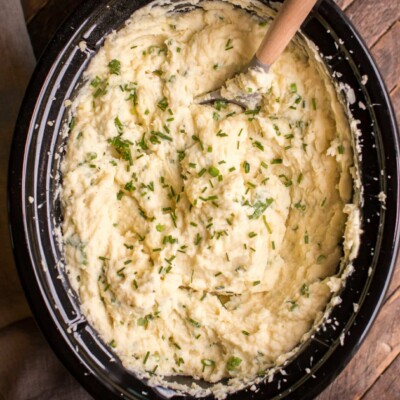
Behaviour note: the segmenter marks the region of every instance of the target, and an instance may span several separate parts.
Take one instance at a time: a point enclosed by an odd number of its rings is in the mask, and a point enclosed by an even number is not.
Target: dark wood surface
[[[317,400],[346,400],[351,399],[376,400],[400,400],[400,262],[398,261],[394,275],[383,306],[375,322],[366,339],[353,359],[335,381],[319,396]],[[341,7],[361,34],[376,60],[388,88],[398,120],[400,119],[400,0],[336,0],[337,4]],[[48,39],[48,35],[56,30],[58,25],[81,0],[22,0],[26,20],[36,56],[40,55]]]

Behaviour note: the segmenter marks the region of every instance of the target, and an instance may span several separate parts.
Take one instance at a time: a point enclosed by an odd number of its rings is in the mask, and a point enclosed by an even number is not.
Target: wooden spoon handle
[[[264,64],[269,65],[273,64],[286,47],[301,25],[317,1],[318,0],[286,0],[283,4],[277,16],[269,28],[261,44],[256,53],[256,56],[259,61]]]

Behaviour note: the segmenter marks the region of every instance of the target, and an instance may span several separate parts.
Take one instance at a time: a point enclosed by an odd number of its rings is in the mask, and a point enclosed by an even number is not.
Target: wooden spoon
[[[244,72],[250,69],[257,69],[266,73],[269,71],[270,67],[276,60],[284,50],[295,34],[317,1],[318,0],[285,0],[276,17],[267,31],[263,39],[261,44]],[[257,93],[244,93],[239,95],[233,99],[227,99],[221,95],[221,90],[217,89],[196,98],[197,103],[203,104],[217,101],[221,101],[234,103],[244,108],[248,108],[249,104],[255,105],[261,101],[261,95]]]

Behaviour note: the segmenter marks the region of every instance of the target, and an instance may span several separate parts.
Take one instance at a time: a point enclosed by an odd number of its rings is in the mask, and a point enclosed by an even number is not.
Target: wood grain
[[[367,392],[363,398],[363,400],[392,400],[397,399],[400,397],[398,381],[400,374],[400,356],[398,356],[390,366],[384,373],[376,382],[374,386]]]
[[[346,14],[354,24],[369,47],[372,47],[378,40],[400,16],[400,9],[399,0],[388,0],[384,1],[370,0],[356,0],[350,5],[346,11]]]
[[[319,400],[354,399],[361,399],[377,381],[379,377],[391,364],[399,354],[400,350],[400,292],[398,289],[389,299],[381,311],[366,339],[358,352],[338,378],[318,398]]]
[[[393,26],[391,26],[372,48],[372,54],[374,57],[382,74],[388,89],[390,92],[396,85],[400,75],[400,48],[399,44],[400,38],[400,22],[396,21]]]
[[[352,3],[353,3],[354,0],[335,0],[335,2],[342,10],[346,10],[347,7]]]
[[[31,21],[34,16],[36,15],[39,10],[45,7],[48,0],[21,0],[21,4],[23,9],[24,15],[27,22]]]
[[[400,82],[398,82],[396,87],[392,90],[391,94],[391,98],[394,109],[397,118],[397,122],[399,125],[400,121]]]

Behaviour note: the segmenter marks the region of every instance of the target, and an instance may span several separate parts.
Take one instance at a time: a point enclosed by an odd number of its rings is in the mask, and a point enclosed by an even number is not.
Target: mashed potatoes
[[[251,379],[271,366],[281,363],[321,316],[339,280],[336,276],[343,254],[343,237],[347,220],[357,249],[358,217],[356,206],[351,204],[353,187],[353,152],[349,123],[334,87],[317,57],[302,38],[297,38],[273,66],[268,76],[251,74],[232,81],[227,89],[262,93],[262,106],[247,110],[221,102],[205,105],[196,104],[195,97],[218,87],[245,67],[255,52],[267,28],[266,20],[223,2],[202,2],[199,7],[185,14],[167,12],[168,8],[147,7],[134,14],[123,29],[109,36],[85,73],[87,79],[74,102],[66,155],[62,168],[63,176],[62,199],[64,211],[63,232],[68,272],[81,300],[83,312],[127,368],[163,375],[190,375],[213,383],[224,377]]]

